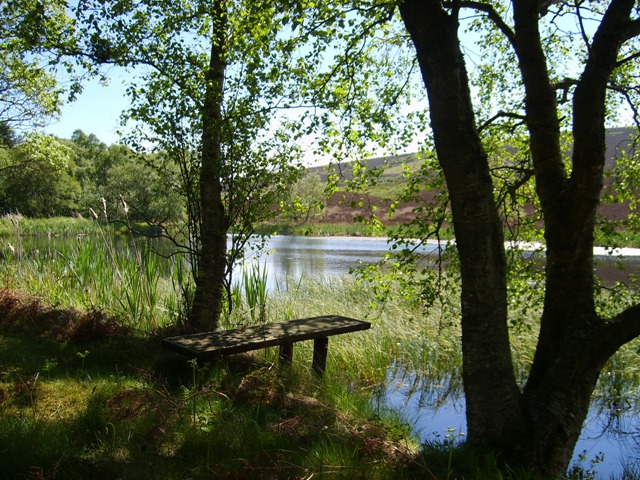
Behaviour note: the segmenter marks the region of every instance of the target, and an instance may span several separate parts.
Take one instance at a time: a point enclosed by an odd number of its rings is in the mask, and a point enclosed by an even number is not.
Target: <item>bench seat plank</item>
[[[163,346],[178,353],[203,360],[211,359],[223,355],[238,353],[269,347],[286,345],[303,340],[326,338],[333,335],[369,329],[372,324],[368,322],[341,316],[321,316],[317,317],[261,325],[242,328],[201,333],[172,337],[163,339]]]

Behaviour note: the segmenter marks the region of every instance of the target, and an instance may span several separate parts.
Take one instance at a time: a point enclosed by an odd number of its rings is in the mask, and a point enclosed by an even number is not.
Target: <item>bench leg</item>
[[[288,342],[280,345],[279,358],[280,364],[289,366],[292,364],[293,348],[293,342]]]
[[[326,367],[326,363],[328,348],[328,337],[322,337],[314,340],[314,347],[313,356],[312,369],[317,376],[321,378],[323,375]]]

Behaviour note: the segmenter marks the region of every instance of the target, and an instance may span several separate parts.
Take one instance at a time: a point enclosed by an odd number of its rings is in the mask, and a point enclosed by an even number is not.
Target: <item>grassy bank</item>
[[[102,235],[106,229],[111,234],[121,235],[130,233],[130,228],[123,222],[106,223],[87,218],[77,217],[28,218],[21,215],[5,215],[0,217],[0,238],[7,238],[25,236],[67,237],[91,235],[96,236]],[[159,233],[159,229],[143,224],[130,225],[137,231],[144,232],[149,235],[155,235]]]
[[[159,338],[176,333],[174,326],[143,334],[98,311],[71,310],[47,305],[5,289],[0,294],[0,468],[4,478],[178,478],[354,478],[393,479],[498,478],[490,457],[479,471],[476,458],[465,447],[459,431],[441,431],[441,440],[420,447],[402,419],[386,411],[380,403],[372,400],[391,377],[423,393],[425,402],[441,403],[460,389],[460,349],[458,325],[441,317],[436,309],[428,315],[419,315],[410,303],[400,300],[373,307],[366,287],[349,278],[309,280],[269,296],[264,309],[267,320],[284,320],[330,312],[371,320],[372,330],[331,338],[326,376],[320,381],[311,374],[312,342],[296,343],[292,369],[279,368],[276,348],[228,358],[225,362],[197,365],[162,349]],[[599,395],[609,395],[612,407],[630,399],[638,386],[634,346],[618,355],[605,371]],[[516,357],[525,362],[536,336],[521,324],[514,332]],[[249,305],[244,303],[224,327],[252,323]],[[524,473],[503,478],[527,478]]]
[[[446,310],[437,304],[427,312],[401,292],[392,291],[384,305],[377,302],[371,285],[348,277],[293,280],[264,296],[263,271],[252,271],[234,293],[234,313],[224,321],[223,328],[327,314],[338,314],[372,321],[372,330],[331,338],[326,377],[320,382],[310,374],[311,342],[296,344],[292,370],[277,368],[277,350],[271,349],[213,365],[195,365],[162,350],[158,339],[177,332],[182,306],[178,293],[186,278],[184,266],[175,258],[164,262],[127,236],[127,247],[115,253],[108,233],[102,242],[73,241],[74,247],[65,253],[16,251],[14,261],[0,261],[0,274],[6,288],[0,293],[0,470],[9,478],[319,478],[497,478],[489,459],[483,476],[456,432],[441,432],[442,441],[420,447],[402,419],[387,412],[379,399],[398,381],[406,392],[419,391],[427,404],[439,405],[461,390],[461,354],[456,287],[437,293]],[[595,397],[614,423],[621,406],[637,408],[640,376],[637,366],[638,341],[622,349],[605,368]],[[518,378],[525,379],[535,346],[538,314],[529,284],[512,307],[512,343]],[[612,298],[616,310],[620,299]]]
[[[342,224],[320,223],[291,224],[289,223],[275,223],[273,224],[265,224],[258,226],[256,233],[272,235],[287,235],[310,236],[326,237],[333,236],[375,237],[380,237],[387,236],[389,232],[383,228],[378,228],[362,223],[348,223]]]
[[[6,478],[303,478],[330,476],[334,478],[402,478],[417,449],[407,430],[383,412],[372,407],[368,392],[384,373],[379,359],[372,363],[366,350],[379,341],[380,329],[374,328],[375,339],[364,338],[368,333],[346,335],[331,344],[327,374],[321,382],[310,373],[310,351],[307,345],[296,347],[292,370],[277,368],[275,351],[258,352],[253,356],[237,356],[224,363],[197,365],[160,349],[159,338],[170,333],[163,329],[156,335],[136,335],[106,315],[50,308],[5,290],[0,297],[0,389],[2,401],[0,405],[0,470]],[[327,286],[319,285],[299,295],[309,298]],[[386,339],[373,357],[388,357]],[[291,305],[278,313],[298,316],[296,308]],[[343,288],[343,295],[353,296],[353,288]],[[276,315],[275,305],[268,305],[269,315]],[[328,307],[319,303],[312,310]]]
[[[100,237],[107,229],[111,234],[122,235],[130,233],[128,226],[123,222],[113,222],[108,224],[91,219],[85,218],[58,217],[50,218],[29,218],[18,215],[5,215],[0,218],[0,238],[7,238],[25,236],[58,236],[63,237],[91,235]],[[283,222],[281,223],[263,224],[256,226],[256,233],[272,235],[331,236],[384,236],[388,233],[383,229],[370,226],[360,223],[333,224],[327,223],[316,223],[294,224]],[[137,224],[132,226],[136,231],[151,235],[159,234],[158,229],[142,224]]]
[[[226,319],[223,328],[331,313],[372,320],[372,330],[339,337],[331,341],[326,376],[319,382],[310,373],[311,342],[296,345],[292,370],[277,369],[277,352],[273,349],[214,365],[194,365],[160,349],[159,338],[174,332],[180,305],[175,295],[182,271],[176,259],[161,265],[136,244],[116,255],[108,242],[78,242],[63,255],[16,251],[14,260],[0,263],[5,286],[0,307],[0,470],[12,478],[88,478],[301,478],[330,475],[334,478],[403,478],[418,448],[407,426],[370,400],[394,365],[426,365],[443,371],[460,357],[456,331],[441,332],[438,318],[418,318],[406,302],[391,302],[382,309],[372,308],[370,290],[349,278],[292,282],[267,296],[249,292],[260,289],[259,270],[237,290],[234,314]],[[438,358],[431,358],[425,346],[439,343]],[[427,339],[424,328],[442,338]]]

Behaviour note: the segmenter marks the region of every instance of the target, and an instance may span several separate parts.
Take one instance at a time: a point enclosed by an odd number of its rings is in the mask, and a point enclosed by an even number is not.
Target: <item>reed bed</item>
[[[184,276],[185,264],[178,256],[168,260],[159,257],[150,250],[145,243],[138,243],[132,239],[126,246],[116,249],[108,242],[91,239],[79,239],[63,251],[55,249],[45,251],[20,249],[6,253],[7,257],[0,265],[0,275],[12,289],[40,298],[46,303],[84,310],[102,310],[137,330],[151,331],[161,326],[176,322],[181,302],[179,292],[174,286],[172,279]]]
[[[372,321],[372,330],[331,338],[327,371],[373,389],[389,378],[407,382],[412,388],[430,391],[433,404],[461,391],[461,349],[458,313],[449,307],[457,302],[446,299],[426,311],[398,292],[391,292],[384,303],[378,304],[371,285],[350,276],[319,278],[287,279],[273,291],[267,292],[267,272],[265,266],[255,263],[243,267],[238,284],[234,285],[232,314],[223,319],[222,328],[331,314],[341,315]],[[179,256],[164,258],[157,256],[146,244],[131,237],[125,246],[114,247],[112,238],[106,234],[103,240],[78,239],[66,250],[4,252],[7,257],[0,265],[0,276],[13,289],[42,299],[45,303],[86,310],[100,310],[116,317],[122,322],[140,332],[150,332],[167,325],[176,324],[185,319],[183,292],[189,288],[190,275],[185,261]],[[622,348],[605,367],[596,396],[602,403],[614,398],[632,399],[634,404],[640,405],[636,392],[640,384],[640,371],[635,356],[640,342],[636,341]],[[535,349],[539,311],[530,297],[530,306],[524,307],[527,299],[515,299],[511,322],[512,353],[518,378],[524,383]],[[312,347],[303,341],[294,351],[299,363],[306,365]],[[277,353],[273,350],[266,353],[267,359],[275,361]]]
[[[458,312],[450,307],[457,302],[444,298],[427,311],[393,289],[384,303],[376,303],[372,285],[350,276],[321,278],[287,279],[273,291],[267,292],[267,272],[265,266],[255,263],[243,267],[238,284],[234,285],[232,314],[222,321],[222,328],[330,314],[342,315],[372,321],[372,330],[331,338],[328,370],[353,381],[373,386],[384,382],[386,377],[403,378],[417,389],[432,390],[435,403],[451,392],[460,390],[461,351]],[[176,324],[185,319],[184,292],[190,288],[188,266],[181,256],[163,258],[155,254],[146,243],[129,236],[125,244],[114,247],[114,238],[102,230],[102,240],[79,238],[66,248],[35,251],[19,247],[14,251],[4,250],[6,260],[0,263],[0,277],[13,289],[42,299],[45,303],[84,310],[102,310],[136,330],[149,333],[163,326]],[[523,292],[515,292],[510,320],[512,348],[517,377],[524,383],[532,360],[537,338],[537,319],[540,313],[534,292],[528,289]],[[636,341],[622,348],[605,367],[596,397],[604,402],[608,398],[632,398],[634,404],[640,404],[635,393],[640,385],[640,371],[635,356],[640,342]],[[311,347],[304,342],[295,351],[296,356],[309,356]],[[604,309],[608,302],[619,303],[618,296],[602,301]],[[267,353],[274,360],[276,354],[272,351]],[[455,290],[446,295],[457,296]]]
[[[65,217],[39,218],[28,218],[18,214],[5,215],[0,217],[0,236],[4,237],[21,236],[62,236],[97,235],[102,227],[93,220],[80,217],[75,218]]]
[[[372,302],[373,295],[369,285],[349,276],[325,278],[305,278],[302,282],[288,281],[286,290],[282,289],[271,294],[267,302],[267,317],[273,321],[280,321],[331,314],[367,320],[373,324],[370,330],[332,337],[330,341],[327,371],[331,384],[346,386],[355,385],[371,393],[382,385],[390,375],[400,380],[413,383],[416,388],[432,389],[435,393],[442,391],[442,386],[459,384],[461,357],[459,328],[456,322],[449,322],[444,326],[437,309],[424,313],[417,311],[415,306],[398,294],[383,304],[377,305]],[[307,365],[311,356],[312,345],[308,342],[301,342],[294,351],[294,363]]]

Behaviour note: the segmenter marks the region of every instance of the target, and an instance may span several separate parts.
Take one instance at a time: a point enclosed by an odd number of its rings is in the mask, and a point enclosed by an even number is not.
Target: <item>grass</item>
[[[88,310],[100,308],[136,329],[147,331],[169,323],[174,323],[179,311],[179,290],[175,289],[171,279],[179,276],[178,271],[187,268],[178,256],[166,261],[153,253],[143,244],[131,243],[116,250],[111,243],[89,239],[80,239],[63,250],[37,251],[22,251],[9,255],[13,261],[4,261],[0,266],[0,275],[16,290],[44,299],[47,303],[64,305],[73,308]]]
[[[338,478],[394,478],[404,462],[411,457],[413,444],[406,431],[374,412],[364,391],[350,384],[336,385],[334,381],[318,381],[309,373],[306,361],[296,362],[291,370],[276,368],[269,358],[241,356],[214,365],[190,363],[159,348],[158,336],[135,336],[106,316],[99,322],[88,313],[56,310],[4,291],[0,331],[0,470],[5,478],[301,478],[339,474]]]
[[[20,215],[5,215],[0,217],[0,236],[30,236],[34,235],[45,236],[69,236],[95,234],[98,233],[99,228],[93,220],[81,218],[69,218],[65,217],[45,218],[27,218]]]
[[[283,222],[279,223],[262,224],[258,226],[257,233],[273,235],[289,235],[322,237],[339,236],[378,237],[387,235],[387,230],[371,226],[364,223],[351,223],[337,224],[316,222],[301,224],[294,224]]]
[[[371,392],[385,377],[390,364],[410,352],[403,350],[423,336],[423,329],[417,321],[406,322],[408,305],[390,304],[373,316],[367,289],[349,278],[291,283],[288,290],[267,296],[264,311],[271,322],[330,312],[372,320],[373,330],[332,338],[325,379],[319,383],[310,373],[311,342],[298,343],[294,351],[294,367],[290,372],[274,368],[278,354],[275,348],[224,364],[205,366],[191,365],[160,350],[155,335],[131,335],[132,330],[99,313],[54,309],[4,291],[0,335],[1,392],[7,392],[1,407],[7,433],[18,437],[14,443],[0,437],[0,450],[6,452],[4,470],[21,475],[35,467],[44,477],[62,474],[66,478],[106,475],[114,477],[207,478],[213,474],[225,478],[281,478],[331,475],[340,478],[402,478],[405,464],[412,460],[416,444],[399,418],[371,404]],[[32,455],[26,453],[25,444],[38,445]],[[393,324],[403,334],[389,336]],[[12,449],[24,449],[22,456]]]
[[[138,232],[144,232],[152,236],[158,232],[154,229],[142,224],[130,225],[126,222],[119,222],[107,224],[86,218],[57,217],[51,218],[29,218],[17,215],[0,216],[0,234],[3,244],[10,243],[17,244],[19,237],[66,237],[89,236],[101,238],[105,234],[109,236],[128,236],[131,226]],[[284,223],[258,225],[256,233],[291,235],[322,236],[376,236],[385,235],[384,231],[370,227],[362,223],[334,224],[316,223],[299,225]]]
[[[249,266],[242,269],[242,290],[244,294],[245,303],[249,310],[252,323],[264,323],[266,319],[267,287],[267,271],[266,266],[260,263],[254,262]]]
[[[142,224],[128,225],[123,222],[116,222],[105,225],[88,218],[76,217],[28,218],[18,214],[9,214],[0,217],[0,237],[39,236],[54,237],[68,237],[89,235],[94,236],[101,236],[101,231],[106,228],[114,235],[125,235],[129,233],[129,227],[133,226],[136,231],[153,235],[158,233],[157,228]]]
[[[344,478],[452,478],[462,472],[471,472],[474,459],[463,447],[442,441],[418,450],[403,420],[370,401],[391,375],[409,383],[409,390],[423,390],[431,403],[441,402],[461,388],[461,355],[459,327],[449,314],[434,308],[427,315],[402,295],[390,295],[391,301],[377,305],[371,285],[348,278],[289,280],[284,289],[265,295],[265,271],[260,267],[246,270],[233,315],[227,319],[228,325],[286,320],[330,313],[371,320],[372,330],[331,338],[326,376],[320,383],[310,374],[311,342],[296,343],[293,370],[276,369],[277,350],[271,349],[217,365],[192,365],[160,350],[157,338],[174,332],[181,309],[176,293],[186,277],[184,264],[161,261],[136,242],[116,254],[111,234],[102,230],[103,241],[78,241],[70,251],[35,254],[17,242],[16,262],[0,263],[7,286],[0,296],[0,469],[11,477],[56,478],[211,478],[279,478],[321,476]],[[606,366],[595,398],[616,408],[621,402],[638,401],[637,342],[624,347]],[[536,342],[536,309],[513,312],[521,319],[512,325],[513,346],[519,378],[525,378]],[[489,458],[485,470],[496,472]]]

